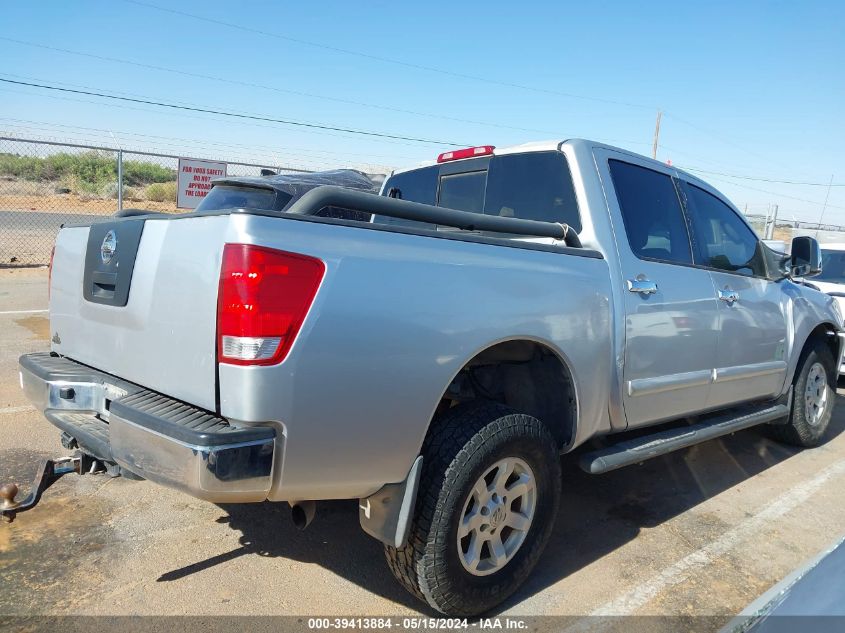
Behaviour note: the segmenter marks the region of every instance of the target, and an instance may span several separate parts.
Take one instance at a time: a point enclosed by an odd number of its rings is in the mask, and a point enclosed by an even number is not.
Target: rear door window
[[[647,168],[617,160],[609,160],[609,166],[630,247],[637,258],[673,263],[692,264],[692,259],[689,235],[680,201],[674,184],[670,176]]]
[[[437,165],[395,175],[387,181],[383,192],[388,196],[465,211],[498,216],[566,223],[579,232],[582,227],[570,170],[565,155],[556,151],[504,155]],[[430,225],[376,215],[375,222],[432,228]]]

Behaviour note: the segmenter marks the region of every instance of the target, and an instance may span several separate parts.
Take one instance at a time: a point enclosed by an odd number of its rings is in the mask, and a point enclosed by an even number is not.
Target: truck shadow
[[[660,525],[797,454],[801,450],[769,440],[762,429],[750,429],[601,476],[591,476],[577,468],[577,454],[563,459],[563,490],[558,520],[544,555],[531,577],[498,611],[504,611],[596,561],[636,538],[642,529]],[[358,528],[357,500],[320,503],[314,523],[302,533],[292,525],[287,504],[221,504],[227,515],[219,520],[240,533],[240,548],[163,574],[158,582],[173,581],[244,555],[275,557],[316,564],[361,587],[401,606],[434,616],[433,612],[406,593],[389,572],[380,544]],[[826,442],[845,431],[845,397],[840,394]],[[715,518],[695,525],[698,538],[709,540],[707,530],[713,530],[713,539],[727,527]]]
[[[218,504],[227,515],[217,520],[240,533],[240,548],[167,572],[158,578],[159,582],[174,581],[242,556],[253,555],[290,560],[319,565],[367,590],[417,611],[421,606],[396,583],[387,566],[381,544],[364,533],[358,526],[358,500],[320,502],[314,522],[303,532],[293,526],[288,503],[240,504]]]

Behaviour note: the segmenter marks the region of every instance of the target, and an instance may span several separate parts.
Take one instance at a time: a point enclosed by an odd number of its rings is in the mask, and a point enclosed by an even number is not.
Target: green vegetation
[[[123,167],[124,185],[135,186],[140,186],[155,183],[163,183],[174,182],[174,192],[175,188],[176,171],[154,163],[144,162],[132,160],[124,160]]]
[[[145,199],[156,202],[175,202],[177,194],[177,184],[174,180],[170,182],[149,184],[144,193]]]
[[[12,177],[33,182],[56,183],[69,189],[74,193],[100,196],[108,198],[116,197],[117,187],[117,163],[115,155],[108,152],[88,151],[80,153],[58,153],[42,158],[0,152],[0,177]],[[176,183],[176,171],[154,163],[134,160],[124,160],[123,165],[124,186],[143,188],[153,184],[163,184],[173,189],[173,195],[169,199],[175,199]]]

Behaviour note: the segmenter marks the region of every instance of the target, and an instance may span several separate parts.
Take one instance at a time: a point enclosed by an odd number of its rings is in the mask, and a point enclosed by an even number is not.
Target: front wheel
[[[396,577],[409,591],[439,611],[452,616],[472,616],[485,612],[500,603],[515,591],[531,572],[548,540],[557,512],[561,487],[559,458],[555,442],[548,430],[539,420],[495,403],[470,403],[452,408],[435,422],[423,446],[423,469],[409,541],[403,548],[385,547],[388,564]]]
[[[836,384],[837,368],[831,351],[824,344],[818,343],[802,354],[793,385],[793,399],[792,410],[787,424],[771,426],[771,432],[774,438],[799,447],[814,447],[820,443],[831,420],[836,394]]]

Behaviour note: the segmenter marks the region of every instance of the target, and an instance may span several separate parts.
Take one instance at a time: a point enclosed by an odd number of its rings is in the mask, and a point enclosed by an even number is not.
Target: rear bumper
[[[272,484],[276,442],[283,441],[272,426],[236,427],[214,414],[156,393],[62,357],[39,353],[20,357],[20,384],[27,396],[49,421],[76,440],[82,449],[101,459],[114,462],[142,477],[183,491],[196,497],[217,502],[247,502],[265,500]]]

